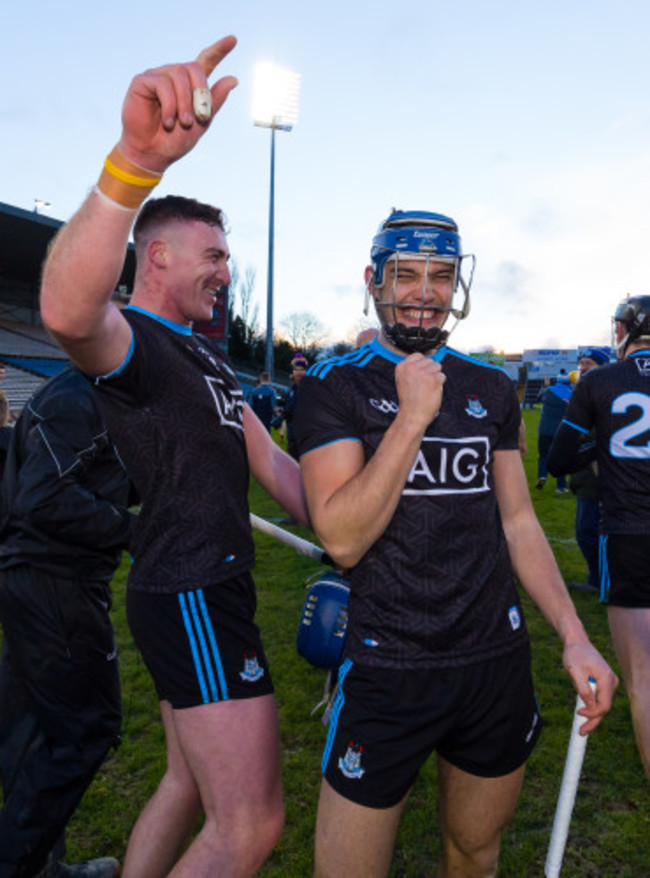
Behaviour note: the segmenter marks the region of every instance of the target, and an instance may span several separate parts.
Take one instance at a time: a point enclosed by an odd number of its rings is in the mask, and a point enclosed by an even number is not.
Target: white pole
[[[587,743],[588,735],[579,735],[579,730],[586,718],[576,712],[584,706],[584,702],[578,694],[564,771],[553,824],[545,866],[545,878],[559,878],[560,874],[566,842]],[[595,691],[595,684],[590,680],[591,689]]]
[[[296,535],[277,526],[250,512],[250,520],[253,527],[266,534],[276,539],[294,549],[297,553],[314,559],[329,565],[333,565],[333,561],[322,548]]]

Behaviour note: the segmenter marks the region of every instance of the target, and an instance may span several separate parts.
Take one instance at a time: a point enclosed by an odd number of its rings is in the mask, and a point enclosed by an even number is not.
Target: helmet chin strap
[[[385,335],[389,342],[395,347],[407,354],[416,353],[433,353],[446,343],[451,333],[465,315],[465,310],[461,311],[451,307],[439,307],[435,310],[444,311],[453,316],[456,320],[449,330],[438,327],[424,328],[423,323],[424,303],[414,303],[408,307],[420,309],[420,320],[417,326],[407,326],[397,320],[397,308],[394,302],[376,302],[378,314]],[[383,321],[379,310],[380,306],[392,312],[392,322]]]
[[[437,350],[446,343],[449,333],[439,327],[435,327],[425,330],[421,326],[407,327],[401,323],[393,323],[383,325],[384,333],[389,341],[398,349],[408,354],[415,353],[425,353]]]

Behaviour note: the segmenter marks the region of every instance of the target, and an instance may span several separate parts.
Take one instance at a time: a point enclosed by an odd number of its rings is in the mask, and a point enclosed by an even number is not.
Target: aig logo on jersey
[[[243,395],[241,390],[235,390],[227,385],[223,379],[208,375],[204,375],[205,379],[214,399],[215,405],[222,425],[233,427],[243,431],[242,419],[243,415]]]
[[[402,495],[434,495],[485,492],[489,490],[488,479],[489,445],[487,437],[476,436],[456,439],[432,437],[425,436],[406,482]]]

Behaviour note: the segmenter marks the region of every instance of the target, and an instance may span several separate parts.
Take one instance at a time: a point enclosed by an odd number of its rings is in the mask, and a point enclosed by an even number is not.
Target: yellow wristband
[[[162,175],[142,168],[127,159],[116,146],[107,157],[98,181],[97,187],[102,194],[121,206],[131,209],[137,209],[150,194],[153,189],[162,179]]]

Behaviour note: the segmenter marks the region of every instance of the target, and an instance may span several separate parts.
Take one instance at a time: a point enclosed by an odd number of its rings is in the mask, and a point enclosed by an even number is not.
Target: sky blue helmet
[[[381,298],[375,300],[378,315],[387,338],[399,349],[406,353],[432,351],[446,342],[449,332],[438,327],[426,329],[422,324],[425,309],[424,300],[410,304],[422,312],[421,325],[407,327],[398,321],[395,298],[386,297],[389,293],[385,288],[385,268],[389,261],[403,259],[453,263],[454,269],[453,290],[463,296],[460,304],[438,309],[448,311],[459,321],[468,315],[470,308],[469,296],[475,261],[473,256],[464,256],[457,225],[453,219],[444,215],[425,211],[405,211],[393,210],[386,220],[382,222],[373,240],[371,251],[372,282],[375,290],[383,290]],[[470,264],[469,277],[463,278],[462,268],[464,259],[468,259]]]
[[[385,263],[396,253],[408,253],[410,257],[417,256],[444,256],[458,258],[462,256],[460,239],[457,226],[454,220],[441,214],[418,211],[394,211],[380,226],[373,240],[371,255],[374,283],[377,288],[383,285]]]

